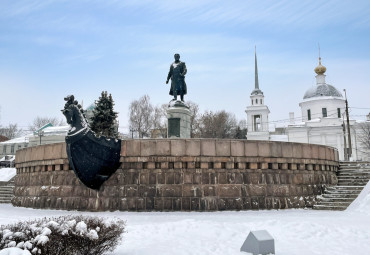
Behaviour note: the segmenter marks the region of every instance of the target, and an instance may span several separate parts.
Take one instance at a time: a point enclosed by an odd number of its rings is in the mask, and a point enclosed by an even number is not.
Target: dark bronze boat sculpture
[[[102,136],[98,137],[90,128],[82,111],[81,107],[75,99],[74,101],[74,96],[70,95],[65,98],[66,103],[64,108],[62,111],[71,127],[66,137],[67,153],[70,165],[81,182],[88,187],[92,189],[99,190],[102,184],[118,169],[120,162],[121,140]]]

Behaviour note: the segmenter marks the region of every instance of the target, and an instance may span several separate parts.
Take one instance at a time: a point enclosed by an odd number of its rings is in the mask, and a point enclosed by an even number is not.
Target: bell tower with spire
[[[257,63],[256,48],[255,51],[255,87],[250,96],[250,104],[245,111],[247,115],[247,140],[269,140],[269,133],[268,116],[270,112],[268,108],[264,103],[264,96],[263,92],[259,89],[258,70]]]

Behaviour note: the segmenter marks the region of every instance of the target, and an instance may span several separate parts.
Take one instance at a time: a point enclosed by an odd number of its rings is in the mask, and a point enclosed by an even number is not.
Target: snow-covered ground
[[[207,254],[220,255],[248,254],[239,252],[239,250],[250,230],[266,230],[274,237],[276,254],[283,255],[366,255],[370,255],[370,182],[359,197],[347,211],[338,212],[334,211],[320,211],[297,209],[273,211],[209,212],[178,212],[166,213],[154,212],[146,213],[120,212],[82,213],[89,215],[95,215],[110,218],[118,217],[127,221],[127,226],[122,243],[113,254],[118,255],[143,255],[148,254],[153,255],[176,254],[203,255]],[[10,205],[0,205],[0,224],[6,224],[20,220],[26,220],[41,217],[47,217],[70,214],[80,214],[81,212],[74,212],[51,210],[38,210],[22,208],[15,208]]]
[[[4,181],[6,182],[8,181],[16,175],[16,168],[0,168],[0,181]]]

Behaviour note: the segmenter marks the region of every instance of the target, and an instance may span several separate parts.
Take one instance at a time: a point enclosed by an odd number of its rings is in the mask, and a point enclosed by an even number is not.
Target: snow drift
[[[16,168],[1,168],[0,171],[0,181],[6,182],[8,181],[16,175]]]
[[[347,209],[346,211],[351,212],[359,212],[370,215],[370,180],[359,195],[352,203]]]

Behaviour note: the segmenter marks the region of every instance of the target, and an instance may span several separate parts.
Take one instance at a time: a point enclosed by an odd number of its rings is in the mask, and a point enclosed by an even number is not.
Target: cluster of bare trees
[[[23,130],[18,128],[18,125],[16,124],[9,124],[9,125],[4,127],[0,126],[0,135],[1,135],[9,139],[12,139],[21,136],[23,134]]]
[[[207,111],[205,113],[201,114],[198,120],[198,126],[199,128],[195,134],[199,137],[204,138],[227,138],[246,139],[246,126],[245,121],[237,121],[235,115],[222,110],[217,112]]]
[[[246,126],[245,121],[237,121],[234,114],[223,111],[214,112],[208,111],[200,114],[199,107],[195,102],[187,101],[188,106],[190,107],[191,115],[191,138],[229,138],[246,139]],[[137,100],[132,101],[129,107],[129,119],[131,136],[140,138],[147,137],[161,137],[165,138],[167,135],[167,106],[166,104],[154,106],[150,103],[150,97],[145,95]]]
[[[29,126],[29,131],[35,131],[39,129],[49,123],[53,124],[51,125],[54,126],[61,126],[66,125],[65,121],[63,119],[59,119],[55,117],[43,117],[37,116]]]
[[[153,106],[150,102],[150,98],[147,94],[138,99],[131,102],[129,108],[129,126],[132,137],[138,135],[139,138],[148,137],[152,136],[151,132],[153,129],[161,131],[161,137],[166,137],[164,130],[162,135],[161,130],[167,128],[166,122],[164,120],[166,112],[165,111],[165,106],[157,106],[153,107]]]
[[[359,133],[358,137],[359,141],[363,147],[367,149],[368,150],[370,150],[370,123],[367,122],[359,124]]]

